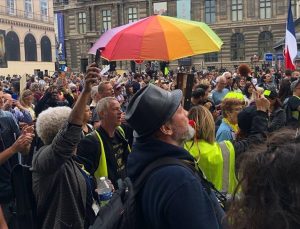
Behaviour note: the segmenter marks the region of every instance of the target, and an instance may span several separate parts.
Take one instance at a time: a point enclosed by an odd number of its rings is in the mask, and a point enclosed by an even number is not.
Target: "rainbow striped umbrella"
[[[191,21],[167,16],[154,15],[107,31],[100,37],[89,51],[90,54],[95,54],[97,49],[102,48],[102,57],[110,61],[123,60],[155,60],[170,61],[190,56],[212,52],[216,52],[220,50],[223,42],[209,26],[202,22]]]

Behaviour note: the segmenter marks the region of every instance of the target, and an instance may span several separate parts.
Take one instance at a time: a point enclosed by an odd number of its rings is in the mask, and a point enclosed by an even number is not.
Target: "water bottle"
[[[112,196],[112,187],[110,185],[111,182],[106,178],[105,177],[101,177],[98,182],[97,185],[97,190],[102,207],[103,206],[108,203]]]

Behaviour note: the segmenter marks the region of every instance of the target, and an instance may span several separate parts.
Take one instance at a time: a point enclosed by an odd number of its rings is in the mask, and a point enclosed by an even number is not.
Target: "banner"
[[[0,68],[5,68],[9,67],[7,65],[6,55],[5,48],[5,32],[4,30],[0,30]]]
[[[185,19],[187,20],[191,20],[191,0],[177,0],[177,18]]]
[[[55,24],[56,40],[57,44],[56,45],[56,56],[58,61],[64,61],[65,59],[65,50],[64,33],[64,15],[60,12],[58,13],[56,13],[55,20]]]

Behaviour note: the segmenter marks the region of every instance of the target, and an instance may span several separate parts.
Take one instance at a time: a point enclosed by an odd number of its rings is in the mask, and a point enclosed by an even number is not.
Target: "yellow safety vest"
[[[100,156],[99,160],[98,167],[94,174],[95,178],[106,177],[108,177],[108,171],[107,167],[106,156],[104,147],[103,142],[99,133],[97,130],[94,130],[94,132],[100,144]],[[121,126],[118,126],[116,130],[119,131],[119,132],[124,139],[125,139],[125,133]],[[128,144],[128,151],[131,152],[130,146]]]
[[[297,120],[299,121],[299,118],[300,112],[297,110],[293,111],[292,112],[292,117]],[[300,99],[300,97],[293,95],[293,97],[295,97],[299,99]]]
[[[235,153],[233,145],[230,141],[224,141],[220,143],[214,142],[216,143],[211,144],[203,140],[200,140],[196,142],[190,141],[186,142],[185,148],[195,159],[198,165],[208,180],[213,183],[216,189],[220,191],[225,192],[230,194],[234,192],[235,188],[237,185],[237,181],[235,173]]]

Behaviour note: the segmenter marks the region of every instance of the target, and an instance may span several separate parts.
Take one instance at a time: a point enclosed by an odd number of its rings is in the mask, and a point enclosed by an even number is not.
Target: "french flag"
[[[292,12],[291,7],[291,1],[289,1],[288,15],[286,27],[285,46],[284,57],[285,55],[285,67],[286,69],[295,70],[296,68],[294,62],[295,59],[297,55],[297,43],[295,33],[295,29]]]

